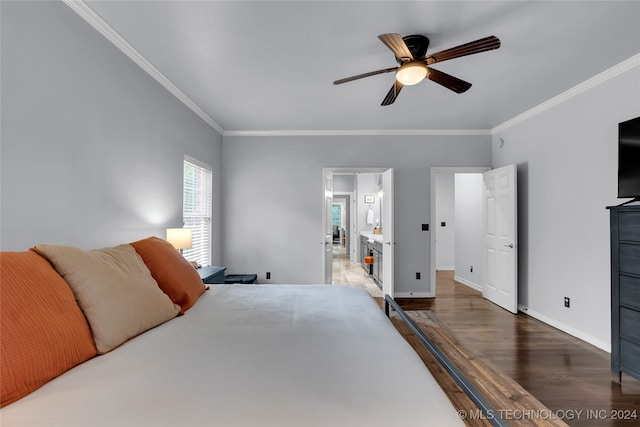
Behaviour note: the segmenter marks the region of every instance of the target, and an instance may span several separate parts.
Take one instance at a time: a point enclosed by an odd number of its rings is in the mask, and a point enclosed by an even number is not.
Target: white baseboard
[[[436,271],[455,271],[455,266],[437,266],[436,269]]]
[[[547,324],[566,333],[582,340],[611,354],[611,343],[603,341],[589,334],[583,332],[549,317],[530,309],[523,305],[518,305],[518,310]]]
[[[477,291],[482,292],[482,286],[473,282],[470,281],[462,278],[458,276],[454,276],[454,281],[458,282],[471,288]]]
[[[429,298],[434,296],[429,293],[429,292],[394,292],[394,298]]]

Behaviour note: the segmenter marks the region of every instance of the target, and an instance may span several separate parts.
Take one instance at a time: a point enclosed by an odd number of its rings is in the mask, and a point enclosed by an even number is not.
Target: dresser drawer
[[[635,310],[624,307],[620,307],[620,337],[634,342],[640,345],[640,312]]]
[[[619,248],[619,258],[620,272],[626,273],[630,273],[640,275],[640,244],[630,244],[620,243]]]
[[[640,211],[631,211],[627,212],[619,212],[618,224],[619,230],[618,234],[622,240],[627,240],[636,241],[640,242]]]
[[[620,294],[620,305],[640,310],[640,278],[621,275],[619,276]]]
[[[640,374],[640,345],[635,344],[626,340],[622,339],[620,342],[621,366],[624,371],[636,377]]]

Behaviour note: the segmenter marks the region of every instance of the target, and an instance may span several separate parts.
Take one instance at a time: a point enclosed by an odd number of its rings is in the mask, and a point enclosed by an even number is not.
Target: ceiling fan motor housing
[[[426,54],[429,44],[429,40],[426,36],[420,35],[410,35],[402,38],[414,58],[418,60],[423,58]],[[399,64],[403,63],[402,59],[395,57]]]

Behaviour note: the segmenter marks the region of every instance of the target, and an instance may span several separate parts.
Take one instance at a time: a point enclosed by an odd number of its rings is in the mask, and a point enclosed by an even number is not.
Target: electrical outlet
[[[266,272],[266,277],[267,281],[269,279],[271,279],[271,272]]]
[[[570,308],[570,298],[568,297],[564,297],[564,307],[569,308]]]
[[[419,280],[421,279],[421,274],[420,272],[416,272],[416,279]]]

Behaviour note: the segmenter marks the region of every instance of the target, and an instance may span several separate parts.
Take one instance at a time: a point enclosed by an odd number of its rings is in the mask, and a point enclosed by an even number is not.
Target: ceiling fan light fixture
[[[397,69],[396,74],[396,80],[406,86],[409,85],[414,85],[420,82],[427,76],[428,72],[427,66],[421,62],[416,61],[412,61],[404,64]]]
[[[367,77],[395,71],[396,79],[380,105],[387,106],[394,103],[399,93],[405,85],[415,85],[423,80],[427,79],[456,93],[462,93],[468,90],[472,84],[428,66],[428,65],[500,48],[501,44],[500,39],[495,36],[490,36],[431,54],[427,56],[427,49],[429,45],[429,39],[421,35],[414,35],[402,37],[396,33],[379,34],[378,39],[384,43],[393,53],[399,67],[386,68],[337,80],[332,83],[336,85]]]

